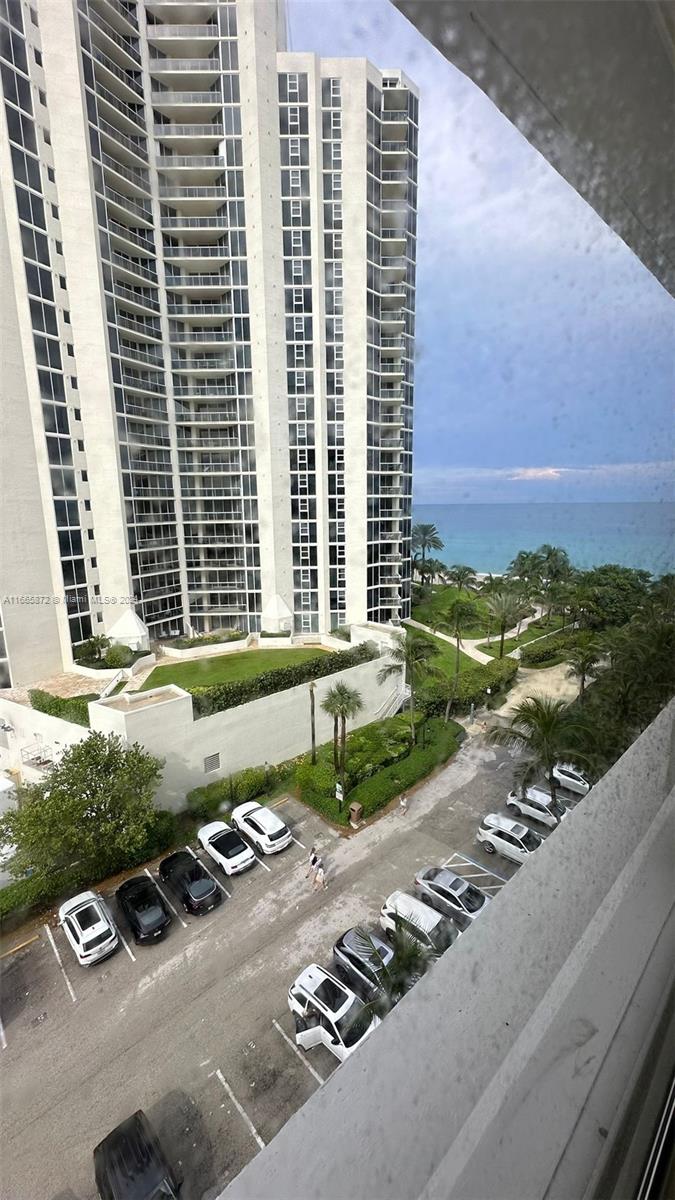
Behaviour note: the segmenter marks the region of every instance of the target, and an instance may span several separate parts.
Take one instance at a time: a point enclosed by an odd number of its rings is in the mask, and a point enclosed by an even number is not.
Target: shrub
[[[349,650],[326,653],[300,663],[266,671],[253,678],[202,688],[192,688],[194,713],[197,718],[205,716],[250,702],[255,699],[297,686],[310,680],[335,673],[376,658],[379,653],[372,643],[363,643]]]
[[[258,636],[261,638],[266,638],[289,637],[290,639],[291,634],[291,630],[282,630],[277,632],[267,631],[261,631]]]
[[[488,698],[486,688],[491,687],[492,699],[497,694],[507,690],[516,676],[519,664],[516,660],[504,658],[482,665],[478,664],[459,675],[456,698],[453,708],[457,712],[469,711],[472,703],[476,705],[485,704]],[[419,692],[419,708],[429,716],[439,716],[445,713],[448,695],[448,682],[441,684],[435,682],[427,685]]]
[[[113,645],[107,650],[104,661],[107,668],[119,668],[128,667],[133,661],[134,655],[130,648],[125,645]]]
[[[201,635],[194,637],[180,637],[166,642],[165,644],[173,648],[180,649],[188,649],[217,644],[238,640],[242,640],[247,636],[246,631],[237,630],[224,630],[207,635]]]
[[[175,813],[161,809],[156,812],[155,820],[148,831],[147,842],[134,862],[129,863],[130,866],[136,865],[158,856],[176,844],[178,832],[178,821]]]
[[[216,819],[224,804],[228,803],[233,806],[244,803],[262,796],[293,771],[296,764],[292,761],[278,766],[261,766],[246,768],[241,771],[192,790],[186,797],[186,807],[189,815],[206,820]]]
[[[0,890],[0,922],[10,913],[33,908],[44,908],[64,890],[64,880],[62,875],[46,877],[42,875],[35,874],[30,876],[16,880]]]
[[[520,662],[523,667],[536,666],[558,660],[574,645],[579,636],[577,632],[572,630],[554,634],[540,640],[534,641],[522,647]]]
[[[331,629],[331,636],[339,638],[347,642],[350,642],[350,626],[339,626]]]
[[[88,703],[99,698],[97,693],[67,698],[58,697],[39,689],[33,689],[28,691],[32,709],[87,727],[89,723]]]

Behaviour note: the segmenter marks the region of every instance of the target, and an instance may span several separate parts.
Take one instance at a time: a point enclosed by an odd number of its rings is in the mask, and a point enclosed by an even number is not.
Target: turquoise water
[[[607,562],[644,569],[658,575],[675,570],[675,503],[643,503],[504,504],[414,504],[413,522],[435,523],[445,544],[443,551],[435,555],[447,564],[460,563],[469,565],[479,572],[503,573],[519,549],[535,549],[544,542],[565,547],[575,567],[586,569]]]

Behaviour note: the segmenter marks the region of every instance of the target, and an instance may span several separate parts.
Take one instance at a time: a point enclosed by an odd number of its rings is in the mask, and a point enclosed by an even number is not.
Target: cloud
[[[529,501],[546,500],[562,501],[592,499],[642,499],[665,500],[672,499],[675,479],[675,460],[594,464],[579,466],[562,465],[493,467],[473,466],[419,466],[415,472],[415,498],[418,503],[431,502]]]
[[[548,479],[555,480],[560,479],[565,468],[553,467],[522,467],[515,468],[512,475],[507,477],[514,481],[530,479],[538,479],[543,480]]]

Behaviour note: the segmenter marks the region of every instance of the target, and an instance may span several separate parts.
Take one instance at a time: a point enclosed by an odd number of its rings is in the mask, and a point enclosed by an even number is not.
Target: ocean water
[[[675,503],[639,503],[413,504],[413,522],[435,523],[445,547],[434,556],[448,564],[459,563],[470,565],[478,572],[502,573],[520,549],[534,550],[544,542],[565,547],[575,567],[586,569],[605,563],[614,563],[647,570],[657,575],[675,570]]]

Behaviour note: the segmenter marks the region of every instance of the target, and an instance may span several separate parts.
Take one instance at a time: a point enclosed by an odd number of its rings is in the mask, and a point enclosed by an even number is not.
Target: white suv
[[[424,947],[437,953],[442,953],[452,945],[458,936],[458,929],[450,918],[434,909],[417,898],[399,890],[392,893],[383,904],[380,916],[380,924],[386,934],[390,934],[401,928]]]
[[[370,1012],[359,997],[333,975],[316,964],[310,964],[295,981],[288,993],[288,1005],[295,1018],[296,1030],[296,1044],[306,1049],[322,1044],[341,1062],[351,1055],[380,1022],[380,1018]]]
[[[553,768],[553,778],[558,785],[563,788],[578,795],[584,796],[591,790],[591,784],[579,769],[571,764],[557,762]]]
[[[250,801],[235,808],[232,812],[230,818],[232,826],[240,832],[245,834],[262,853],[271,854],[281,851],[293,841],[290,829],[274,812],[255,801]]]
[[[488,853],[498,853],[520,864],[526,860],[541,844],[542,840],[541,836],[525,826],[508,818],[493,813],[486,816],[479,827],[477,834],[477,840],[482,843]]]
[[[114,952],[118,945],[118,935],[113,918],[102,896],[90,891],[76,895],[59,908],[58,917],[59,921],[80,965],[85,966],[92,965]]]
[[[522,791],[514,790],[509,793],[506,804],[515,816],[526,816],[548,827],[555,828],[566,815],[567,811],[564,805],[558,800],[553,802],[550,794],[536,787],[528,787],[523,795]]]

